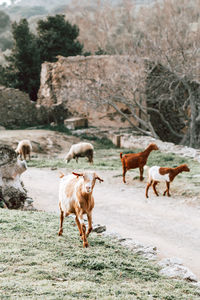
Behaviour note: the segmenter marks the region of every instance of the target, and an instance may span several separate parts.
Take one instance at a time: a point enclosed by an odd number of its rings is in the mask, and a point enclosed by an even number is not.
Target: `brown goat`
[[[191,171],[190,170],[186,164],[184,164],[177,167],[173,168],[162,167],[156,166],[151,167],[148,172],[149,173],[149,177],[148,182],[146,189],[146,196],[148,199],[148,192],[149,188],[153,183],[153,189],[155,194],[158,196],[157,190],[156,189],[156,185],[160,182],[166,182],[167,189],[164,191],[163,196],[167,193],[168,196],[170,196],[169,190],[170,188],[170,184],[178,174],[184,171],[187,172]]]
[[[129,169],[139,168],[140,172],[140,181],[144,180],[143,175],[144,167],[146,164],[149,154],[154,150],[158,150],[158,149],[157,145],[152,143],[152,144],[149,145],[143,152],[126,154],[122,157],[122,153],[120,153],[121,163],[122,161],[123,173],[123,182],[126,183],[125,177],[126,173]]]

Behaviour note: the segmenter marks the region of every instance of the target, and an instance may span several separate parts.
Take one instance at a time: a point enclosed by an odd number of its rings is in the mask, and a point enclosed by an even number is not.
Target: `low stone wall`
[[[49,124],[50,122],[63,123],[64,119],[66,119],[69,115],[68,111],[64,108],[62,104],[56,104],[49,108],[42,105],[38,105],[34,102],[30,100],[28,94],[25,93],[17,89],[2,87],[4,86],[0,86],[0,126],[11,128],[18,128],[24,126],[29,126]]]
[[[120,143],[121,147],[128,148],[145,148],[151,143],[156,143],[161,151],[170,152],[175,153],[181,156],[188,157],[190,157],[200,162],[200,149],[196,149],[181,145],[175,145],[174,143],[166,142],[161,141],[151,137],[145,136],[133,136],[129,134],[125,134],[120,137]]]

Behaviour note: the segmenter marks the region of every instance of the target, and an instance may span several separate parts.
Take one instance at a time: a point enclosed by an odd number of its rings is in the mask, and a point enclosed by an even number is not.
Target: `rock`
[[[137,254],[141,255],[146,258],[150,260],[156,260],[157,258],[157,247],[153,246],[145,246],[137,242],[132,239],[121,239],[119,241],[121,245],[126,247],[130,249],[136,253]]]
[[[33,203],[34,201],[32,198],[28,197],[27,197],[25,202],[29,205]]]
[[[104,225],[97,224],[93,226],[93,230],[92,231],[97,233],[101,233],[105,231],[106,231],[106,226]]]
[[[183,265],[183,263],[181,259],[179,258],[174,257],[170,258],[165,258],[161,260],[158,264],[162,267],[174,265]]]
[[[23,184],[20,179],[20,176],[27,168],[26,162],[18,159],[15,151],[10,147],[6,145],[0,145],[0,191],[1,207],[5,204],[7,208],[16,209],[23,208],[27,195],[26,191]]]
[[[158,263],[161,267],[160,274],[167,276],[167,277],[181,279],[197,282],[197,278],[187,267],[183,266],[182,261],[181,259],[177,258],[165,258]]]
[[[30,100],[29,95],[17,89],[0,86],[0,119],[1,123],[0,130],[4,130],[5,127],[18,128],[22,126],[32,126],[36,124],[41,125],[49,124],[50,122],[61,123],[63,124],[65,118],[70,115],[65,107],[63,107],[62,103],[58,103],[54,104],[50,107],[43,106],[36,103]]]
[[[75,118],[65,119],[64,122],[65,127],[71,130],[72,130],[83,127],[84,128],[88,127],[88,119],[86,118],[79,117]]]
[[[118,240],[122,239],[121,235],[116,232],[115,232],[106,231],[102,233],[104,236],[120,241]]]
[[[6,186],[3,190],[3,195],[4,201],[7,207],[11,209],[18,209],[23,207],[26,199],[26,194],[25,192],[21,192],[20,190],[15,188],[15,187],[10,186]]]

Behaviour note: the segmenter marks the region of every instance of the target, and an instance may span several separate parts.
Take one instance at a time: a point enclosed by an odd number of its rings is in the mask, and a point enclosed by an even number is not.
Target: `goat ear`
[[[105,181],[104,180],[97,176],[94,178],[98,180],[101,182]]]
[[[72,172],[73,175],[77,176],[78,179],[79,176],[83,176],[83,173],[78,173]]]
[[[65,176],[64,173],[63,173],[60,171],[59,170],[60,176],[58,177],[63,178]]]

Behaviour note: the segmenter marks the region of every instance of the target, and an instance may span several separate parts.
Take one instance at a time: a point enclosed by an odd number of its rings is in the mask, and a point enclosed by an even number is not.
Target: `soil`
[[[93,220],[94,224],[99,224],[106,225],[107,231],[117,233],[124,237],[131,238],[145,245],[152,245],[157,247],[160,258],[167,257],[178,257],[182,259],[185,266],[189,267],[197,276],[200,280],[200,257],[199,253],[200,245],[200,207],[190,205],[190,199],[179,197],[156,197],[150,189],[149,193],[150,199],[145,199],[145,182],[139,182],[137,179],[133,180],[130,174],[127,174],[127,184],[122,183],[121,171],[97,171],[98,175],[104,179],[103,183],[97,183],[94,189],[95,205],[93,212]],[[16,147],[18,141],[24,139],[30,139],[33,145],[34,155],[41,155],[58,156],[62,157],[68,150],[71,144],[79,141],[77,137],[67,136],[54,132],[45,130],[8,130],[4,131],[0,131],[0,138],[1,142]],[[30,168],[21,176],[30,197],[34,199],[34,207],[40,210],[59,213],[58,202],[59,170]],[[67,174],[73,170],[60,170]],[[160,186],[157,190],[164,190]],[[59,226],[59,216],[58,218],[58,228]]]

